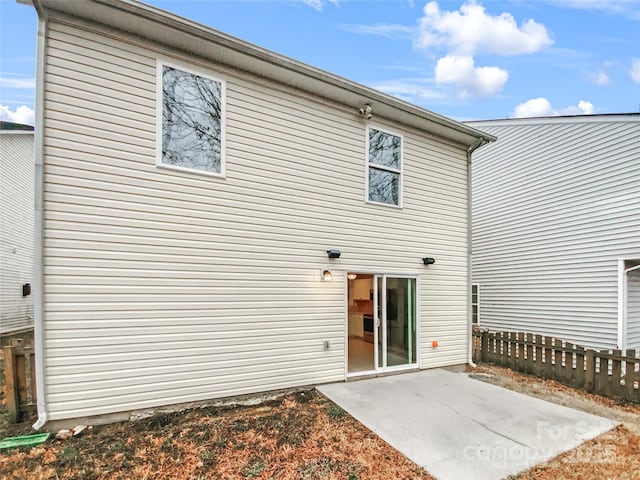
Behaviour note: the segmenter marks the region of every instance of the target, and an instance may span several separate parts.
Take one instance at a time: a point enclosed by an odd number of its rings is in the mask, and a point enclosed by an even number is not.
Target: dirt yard
[[[348,480],[383,479],[433,479],[429,474],[412,463],[335,405],[314,390],[287,395],[259,406],[217,408],[211,407],[170,414],[160,414],[148,419],[93,428],[65,441],[53,440],[31,450],[0,453],[0,479],[172,479],[189,480],[253,478],[258,479]],[[483,365],[472,371],[476,378],[540,398],[619,421],[621,426],[543,465],[511,478],[511,480],[623,480],[640,479],[640,408],[571,389],[557,383],[515,373],[503,368]],[[29,433],[29,423],[10,426],[0,423],[0,437]]]
[[[32,450],[0,454],[0,479],[76,479],[80,480],[115,479],[172,479],[189,480],[254,478],[259,479],[349,480],[368,479],[429,479],[433,478],[388,445],[342,410],[314,390],[289,395],[256,407],[206,408],[171,414],[162,414],[142,420],[93,428],[65,441],[55,440]]]

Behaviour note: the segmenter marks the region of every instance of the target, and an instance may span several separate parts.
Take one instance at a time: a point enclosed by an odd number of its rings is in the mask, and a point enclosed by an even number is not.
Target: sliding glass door
[[[376,360],[376,370],[382,370],[397,367],[416,365],[417,359],[416,278],[398,277],[386,275],[375,275],[374,280],[374,356]]]

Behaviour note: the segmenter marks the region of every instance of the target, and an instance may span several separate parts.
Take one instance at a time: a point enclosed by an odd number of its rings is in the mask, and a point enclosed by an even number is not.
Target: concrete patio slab
[[[440,480],[497,480],[522,471],[571,449],[613,428],[617,424],[610,420],[554,404],[473,379],[462,373],[454,373],[440,368],[413,373],[319,386],[318,390],[337,404],[395,448]]]

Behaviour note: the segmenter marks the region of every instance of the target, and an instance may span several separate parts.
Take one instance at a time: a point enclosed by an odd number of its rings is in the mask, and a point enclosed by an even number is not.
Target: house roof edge
[[[374,116],[416,127],[469,148],[480,140],[484,143],[495,141],[495,137],[470,126],[358,83],[258,46],[185,18],[135,0],[85,0],[81,2],[71,2],[64,0],[40,0],[41,5],[48,10],[87,20],[154,41],[212,61],[247,71],[305,91],[313,93],[353,108],[355,114],[367,103],[372,106]],[[212,43],[220,48],[210,49]]]

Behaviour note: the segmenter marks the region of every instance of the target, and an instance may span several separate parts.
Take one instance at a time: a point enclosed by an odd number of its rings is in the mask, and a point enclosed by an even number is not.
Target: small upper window
[[[400,136],[388,133],[369,126],[367,141],[368,148],[367,157],[367,197],[369,201],[391,205],[400,206],[401,202],[402,146],[402,140]]]
[[[224,106],[223,102],[224,86],[222,81],[200,75],[167,65],[161,64],[158,69],[161,76],[161,153],[159,159],[159,164],[180,169],[195,170],[216,175],[224,175],[223,141],[224,131]]]
[[[472,324],[479,324],[480,314],[479,284],[472,284]]]

